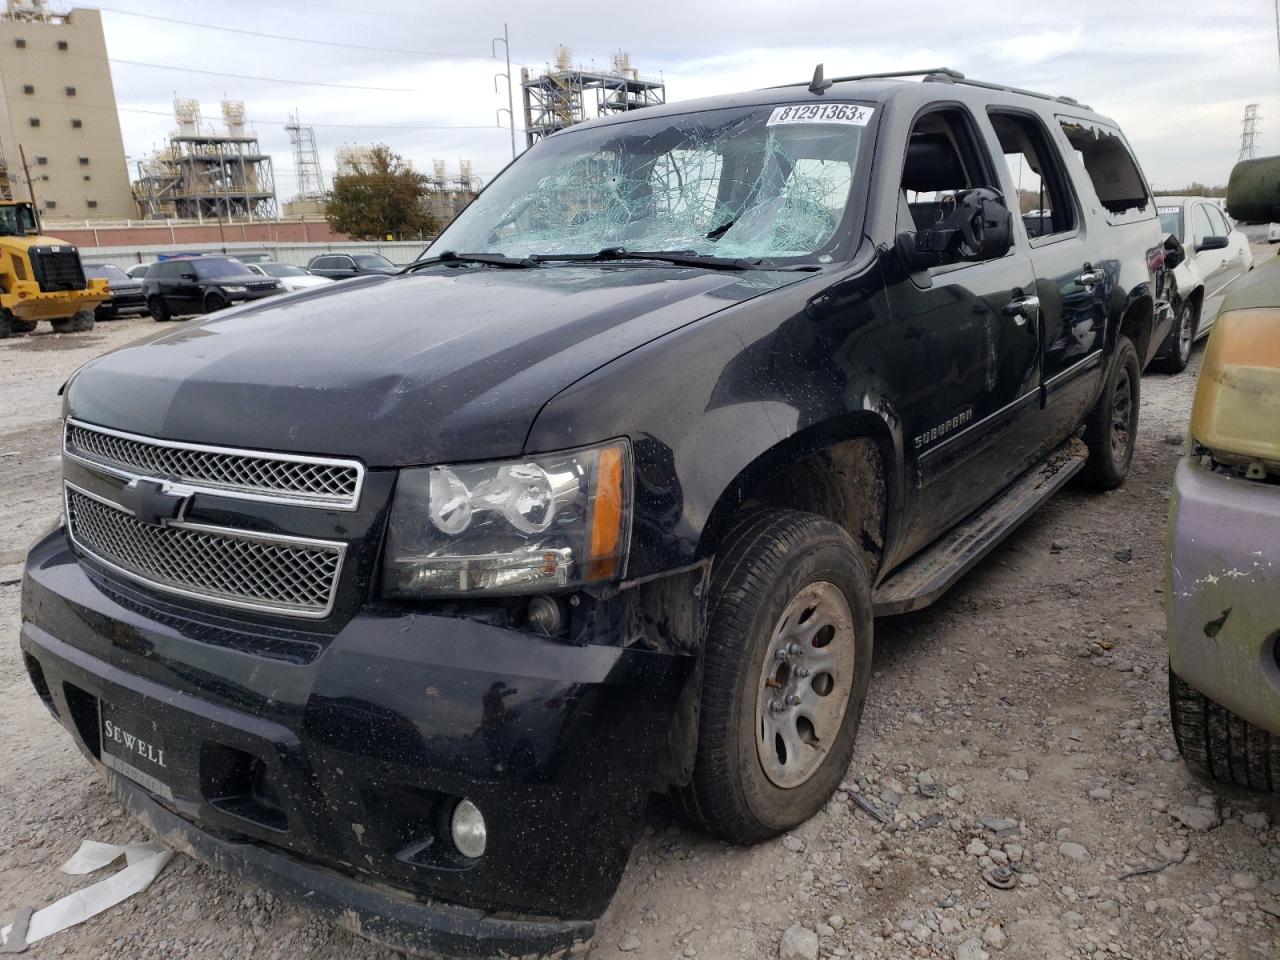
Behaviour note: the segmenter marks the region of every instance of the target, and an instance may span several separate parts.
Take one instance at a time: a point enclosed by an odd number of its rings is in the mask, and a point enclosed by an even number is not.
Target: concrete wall
[[[279,262],[305,267],[312,257],[325,252],[380,253],[394,263],[406,264],[415,260],[427,245],[426,241],[371,242],[338,241],[330,243],[286,243],[168,244],[143,248],[133,247],[95,247],[90,245],[80,246],[81,260],[87,263],[112,263],[126,269],[138,263],[148,263],[158,259],[159,254],[194,253],[223,253],[233,257],[240,253],[266,253]]]
[[[134,210],[100,12],[78,8],[65,17],[44,21],[14,19],[0,14],[0,151],[6,159],[16,198],[26,198],[26,182],[22,175],[18,144],[24,146],[39,207],[52,216],[121,218],[133,215]]]
[[[80,247],[142,247],[167,244],[194,244],[203,246],[252,242],[291,243],[345,242],[350,239],[345,234],[335,233],[324,220],[291,221],[286,220],[220,224],[216,221],[199,224],[188,222],[174,224],[163,221],[136,221],[126,224],[104,226],[90,223],[76,224],[45,218],[44,232]]]

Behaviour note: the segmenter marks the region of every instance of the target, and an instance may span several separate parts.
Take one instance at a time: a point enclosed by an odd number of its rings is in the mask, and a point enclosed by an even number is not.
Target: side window
[[[1206,237],[1215,235],[1215,228],[1205,204],[1197,202],[1194,206],[1192,217],[1192,235],[1193,249],[1199,247]]]
[[[320,269],[332,269],[335,265],[335,258],[326,256],[317,259],[314,265],[315,268]]]
[[[985,157],[968,114],[956,108],[946,108],[931,112],[917,119],[908,138],[901,183],[899,230],[926,229],[944,218],[952,207],[957,193],[977,187],[1000,189],[993,175],[989,155]],[[902,222],[909,215],[910,223]]]
[[[1042,123],[1035,117],[1022,113],[990,111],[989,115],[1016,191],[1017,203],[1009,203],[1010,208],[1018,211],[1028,235],[1032,239],[1070,232],[1076,228],[1076,210],[1058,151],[1052,144]]]
[[[1064,133],[1070,145],[1080,159],[1091,181],[1099,201],[1108,212],[1114,215],[1144,213],[1150,205],[1150,197],[1144,180],[1136,162],[1118,131],[1098,123],[1066,118],[1059,118]]]
[[[166,280],[171,280],[175,279],[179,276],[181,264],[175,260],[161,265],[159,269],[159,279]]]
[[[1209,214],[1211,222],[1214,228],[1214,235],[1221,236],[1230,236],[1232,228],[1227,222],[1221,210],[1215,205],[1210,205],[1206,204],[1205,207]]]

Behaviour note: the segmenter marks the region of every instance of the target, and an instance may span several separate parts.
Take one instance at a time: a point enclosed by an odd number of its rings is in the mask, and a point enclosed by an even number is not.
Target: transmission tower
[[[1261,119],[1257,114],[1259,104],[1254,103],[1246,105],[1242,126],[1241,146],[1237,162],[1255,159],[1255,147],[1258,125]]]
[[[286,127],[292,146],[296,179],[296,198],[300,200],[321,200],[326,190],[313,126],[301,125],[297,112],[290,113],[290,122]]]

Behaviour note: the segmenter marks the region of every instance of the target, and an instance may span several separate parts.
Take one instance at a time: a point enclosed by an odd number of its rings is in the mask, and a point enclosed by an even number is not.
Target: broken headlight
[[[619,439],[596,447],[506,461],[400,470],[383,563],[384,594],[399,598],[449,597],[484,592],[514,594],[539,593],[618,578],[624,570],[631,524],[631,457],[628,442]]]

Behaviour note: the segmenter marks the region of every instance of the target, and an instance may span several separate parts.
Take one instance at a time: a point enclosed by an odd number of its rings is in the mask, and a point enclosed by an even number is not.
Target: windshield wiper
[[[731,258],[698,254],[692,251],[634,251],[621,247],[607,247],[593,254],[536,254],[529,258],[539,263],[556,261],[569,262],[612,262],[645,260],[663,262],[681,266],[700,267],[722,270],[751,270],[760,268],[761,261],[757,259]]]
[[[515,269],[537,268],[539,265],[534,259],[509,257],[494,253],[458,253],[449,249],[433,257],[418,260],[408,265],[402,272],[407,273],[428,266],[439,264],[476,264]]]

